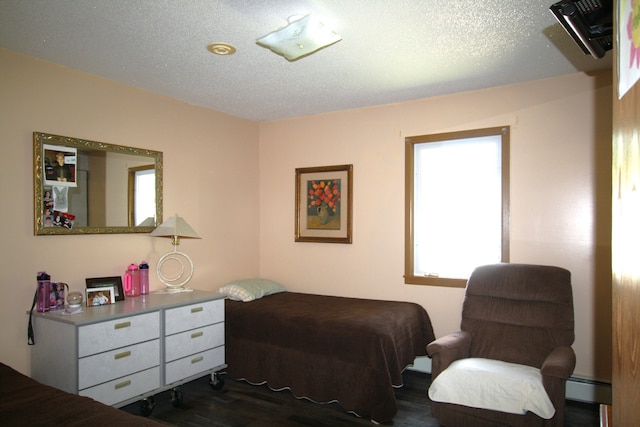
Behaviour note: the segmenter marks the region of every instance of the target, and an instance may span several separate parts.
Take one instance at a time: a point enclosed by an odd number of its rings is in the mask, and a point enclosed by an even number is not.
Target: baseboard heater
[[[590,403],[612,404],[612,390],[611,383],[606,382],[583,377],[571,376],[566,385],[566,398],[571,400]]]
[[[566,398],[570,400],[588,403],[608,404],[612,404],[612,392],[611,383],[578,376],[571,376],[566,385]],[[407,368],[412,370],[431,374],[431,359],[426,356],[415,358],[414,365]]]

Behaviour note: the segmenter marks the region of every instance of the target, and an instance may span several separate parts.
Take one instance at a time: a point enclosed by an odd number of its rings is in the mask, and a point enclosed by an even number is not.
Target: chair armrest
[[[576,362],[576,357],[572,348],[568,346],[555,347],[552,352],[546,358],[541,368],[541,373],[543,376],[554,377],[566,380],[572,375]]]
[[[471,341],[471,337],[469,333],[463,331],[460,331],[441,337],[427,345],[427,353],[432,359],[432,380],[453,362],[460,359],[469,357],[469,349]]]
[[[427,345],[427,352],[430,357],[432,357],[436,354],[444,351],[453,352],[463,351],[465,355],[461,357],[468,357],[468,351],[471,341],[471,337],[469,333],[463,331],[459,331],[454,333],[438,338]]]

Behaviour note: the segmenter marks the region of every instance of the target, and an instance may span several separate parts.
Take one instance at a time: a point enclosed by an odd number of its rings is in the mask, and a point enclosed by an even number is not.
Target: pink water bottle
[[[37,277],[37,299],[36,310],[39,312],[44,312],[49,311],[50,307],[50,299],[51,287],[50,276],[45,272],[38,272]]]
[[[140,292],[143,296],[149,294],[149,264],[145,261],[141,261],[143,262],[139,265],[140,287]]]
[[[126,297],[135,297],[140,295],[140,279],[138,266],[135,264],[130,264],[127,269],[124,275],[123,280],[123,286]]]

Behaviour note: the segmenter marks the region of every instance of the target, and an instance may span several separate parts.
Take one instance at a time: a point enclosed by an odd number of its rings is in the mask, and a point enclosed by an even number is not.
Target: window
[[[417,284],[464,287],[467,279],[474,268],[480,265],[502,262],[508,262],[509,252],[508,222],[509,210],[508,198],[509,194],[509,127],[501,127],[460,132],[406,137],[405,254],[405,283]]]
[[[133,167],[129,168],[128,187],[128,206],[129,226],[153,226],[157,225],[155,221],[156,212],[155,209],[156,204],[155,195],[155,169],[153,164],[147,166]]]

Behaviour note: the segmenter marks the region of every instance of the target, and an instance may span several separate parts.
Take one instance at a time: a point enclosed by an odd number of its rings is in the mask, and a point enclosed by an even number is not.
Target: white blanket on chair
[[[428,394],[432,401],[457,404],[471,407],[487,409],[516,414],[523,414],[530,411],[545,419],[550,419],[555,414],[555,410],[543,386],[540,370],[533,367],[500,361],[478,358],[468,358],[455,361],[432,382]]]

